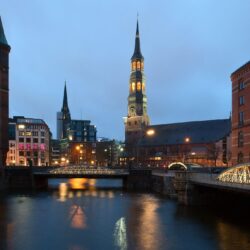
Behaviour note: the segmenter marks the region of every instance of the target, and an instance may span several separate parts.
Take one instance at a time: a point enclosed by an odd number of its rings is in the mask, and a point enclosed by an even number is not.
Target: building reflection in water
[[[129,245],[132,244],[137,249],[143,249],[147,250],[156,249],[161,249],[162,246],[158,245],[163,242],[162,237],[161,222],[157,210],[159,207],[159,199],[151,195],[145,194],[138,197],[131,205],[129,210],[128,219],[128,227],[127,229],[130,233]]]
[[[126,250],[127,248],[127,236],[126,225],[125,218],[123,217],[116,222],[114,232],[114,237],[115,245],[121,250]]]
[[[59,191],[57,195],[58,195],[58,200],[64,203],[67,199],[71,199],[75,197],[78,198],[85,196],[88,196],[100,198],[106,198],[113,199],[114,197],[114,191],[110,190],[100,190],[96,189],[96,180],[94,179],[74,178],[73,179],[69,179],[68,183],[64,182],[60,183],[59,186]]]
[[[86,228],[86,217],[84,213],[83,208],[79,205],[72,205],[70,209],[70,226],[73,228],[78,229],[82,229]]]

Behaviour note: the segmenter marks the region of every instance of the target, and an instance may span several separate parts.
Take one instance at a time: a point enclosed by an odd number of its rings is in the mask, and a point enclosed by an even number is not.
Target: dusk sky
[[[55,138],[56,134],[56,112],[62,108],[64,81],[67,80],[68,100],[72,118],[90,120],[97,126],[98,136],[124,140],[124,130],[123,117],[127,115],[127,102],[130,71],[130,61],[134,48],[137,12],[139,13],[139,23],[142,53],[145,59],[146,91],[148,99],[148,112],[152,124],[159,124],[222,118],[228,118],[231,110],[231,87],[230,74],[250,59],[250,14],[250,0],[232,0],[155,1],[129,1],[107,0],[103,1],[65,0],[0,0],[0,12],[7,40],[11,47],[10,60],[10,116],[19,115],[35,118],[42,118],[49,126]]]

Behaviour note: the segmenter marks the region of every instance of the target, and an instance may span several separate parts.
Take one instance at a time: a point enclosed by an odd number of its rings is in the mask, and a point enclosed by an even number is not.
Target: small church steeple
[[[65,80],[64,92],[63,101],[63,105],[61,111],[62,119],[61,117],[62,121],[62,138],[66,138],[67,136],[67,130],[69,127],[71,120],[71,119],[70,111],[68,105],[67,93],[66,82]]]
[[[63,113],[63,117],[69,117],[67,118],[71,119],[70,113],[68,105],[67,92],[66,82],[65,80],[64,92],[63,101],[63,105],[61,111]]]

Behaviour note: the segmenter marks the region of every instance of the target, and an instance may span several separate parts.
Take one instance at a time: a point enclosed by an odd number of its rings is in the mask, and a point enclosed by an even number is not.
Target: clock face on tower
[[[130,115],[135,115],[135,107],[134,106],[130,106],[129,112],[130,110]]]

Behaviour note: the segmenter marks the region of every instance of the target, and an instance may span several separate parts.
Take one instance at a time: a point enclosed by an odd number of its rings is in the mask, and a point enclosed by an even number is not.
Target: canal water
[[[114,249],[121,250],[131,249],[146,250],[156,250],[160,249],[173,250],[237,250],[250,249],[250,227],[244,216],[236,215],[229,208],[189,207],[180,205],[174,200],[151,193],[125,192],[121,187],[122,183],[118,180],[94,180],[72,179],[70,180],[54,180],[50,182],[51,190],[31,193],[10,193],[0,199],[0,250],[9,250],[93,250],[110,250]]]

